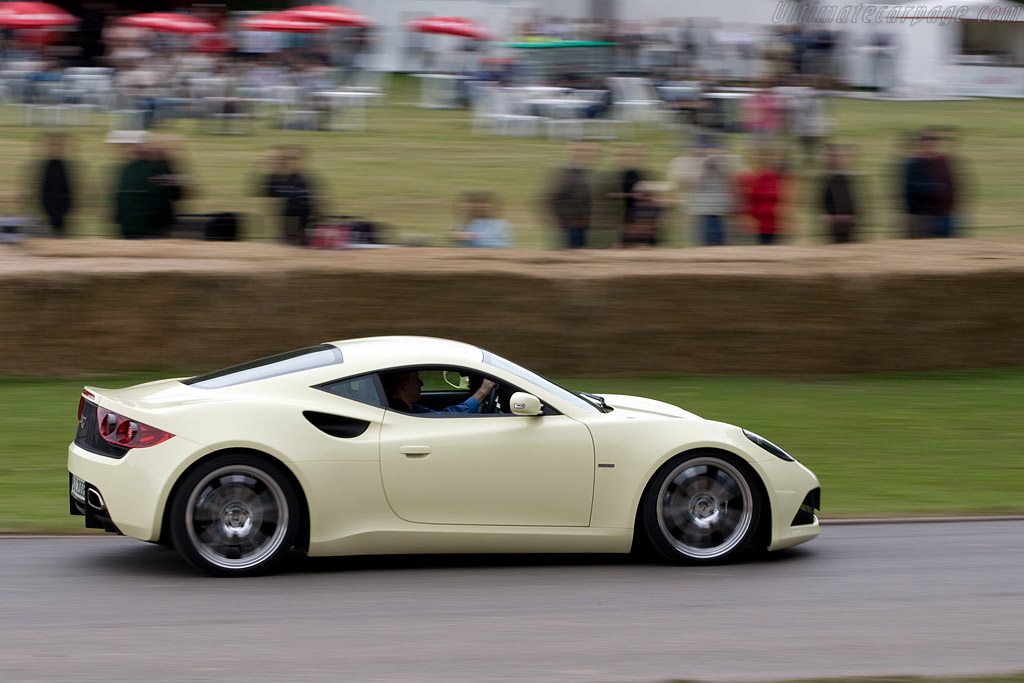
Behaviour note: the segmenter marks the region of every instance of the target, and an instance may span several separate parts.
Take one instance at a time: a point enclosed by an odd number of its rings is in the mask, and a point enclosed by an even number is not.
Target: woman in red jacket
[[[744,211],[750,218],[749,224],[752,232],[756,234],[760,244],[773,244],[781,231],[779,221],[783,196],[783,189],[786,178],[783,172],[780,155],[769,149],[759,149],[755,170],[745,174],[741,181]]]

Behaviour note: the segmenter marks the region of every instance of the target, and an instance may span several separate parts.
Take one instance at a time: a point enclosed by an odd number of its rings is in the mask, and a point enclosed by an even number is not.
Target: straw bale
[[[544,373],[733,373],[779,375],[895,371],[1024,365],[1024,319],[1019,306],[1024,285],[1024,242],[976,240],[893,242],[833,246],[733,247],[683,250],[554,252],[414,248],[327,252],[245,243],[79,241],[38,239],[0,247],[0,374],[80,374],[142,369],[197,372],[327,340],[382,334],[422,334],[474,342]]]

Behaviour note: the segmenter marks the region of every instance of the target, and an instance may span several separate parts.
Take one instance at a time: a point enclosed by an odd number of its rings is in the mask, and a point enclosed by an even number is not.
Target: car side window
[[[380,407],[386,407],[387,403],[383,397],[383,393],[375,374],[368,374],[336,381],[319,386],[319,388],[332,394],[360,402]]]
[[[380,383],[387,398],[387,406],[392,410],[421,417],[438,418],[511,416],[510,398],[519,388],[479,372],[454,366],[421,366],[396,369],[379,373]],[[492,390],[477,396],[483,380],[496,383]],[[543,414],[558,414],[555,409],[545,406]],[[475,402],[468,402],[472,396]]]

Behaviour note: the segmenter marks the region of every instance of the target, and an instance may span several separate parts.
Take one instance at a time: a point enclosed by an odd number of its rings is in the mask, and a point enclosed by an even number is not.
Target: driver
[[[404,412],[417,414],[430,413],[476,413],[480,411],[481,402],[497,384],[486,378],[482,379],[481,385],[473,394],[462,403],[446,407],[439,411],[433,410],[416,403],[420,397],[423,383],[419,376],[419,372],[415,370],[409,370],[380,375],[387,396],[390,408]]]

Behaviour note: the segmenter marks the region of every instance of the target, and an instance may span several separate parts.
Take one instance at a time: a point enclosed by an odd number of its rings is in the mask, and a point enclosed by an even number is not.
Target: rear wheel
[[[698,451],[673,459],[656,474],[642,502],[644,527],[651,544],[665,559],[677,564],[710,564],[724,562],[732,558],[749,544],[757,529],[761,505],[759,489],[748,467],[739,458],[716,451]]]
[[[256,575],[269,571],[285,556],[295,543],[300,520],[298,499],[290,477],[278,466],[264,459],[248,454],[225,454],[211,459],[186,476],[173,498],[170,518],[172,542],[179,553],[193,566],[213,575],[224,576]]]

